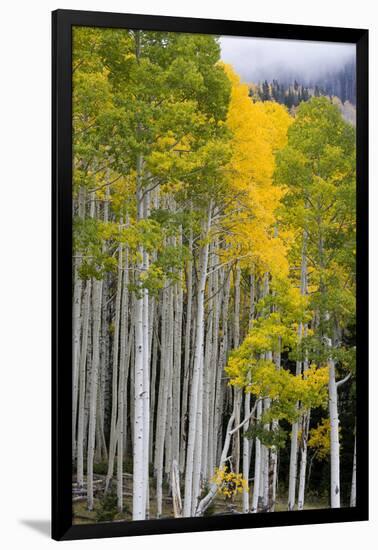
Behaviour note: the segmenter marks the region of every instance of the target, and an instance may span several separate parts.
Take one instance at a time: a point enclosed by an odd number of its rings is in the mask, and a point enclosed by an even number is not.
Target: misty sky
[[[349,61],[355,58],[355,44],[332,43],[291,40],[223,36],[220,40],[221,48],[221,56],[224,62],[232,64],[242,79],[247,82],[256,82],[266,79],[270,82],[273,78],[282,79],[291,79],[300,77],[302,81],[318,77],[329,71],[340,69]]]

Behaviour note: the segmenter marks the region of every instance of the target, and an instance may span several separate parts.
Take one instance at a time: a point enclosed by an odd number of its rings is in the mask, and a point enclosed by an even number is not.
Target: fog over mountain
[[[320,81],[327,75],[343,70],[346,65],[354,64],[356,48],[354,44],[303,41],[295,40],[270,39],[242,37],[227,37],[223,36],[220,40],[221,48],[221,56],[224,62],[232,64],[243,80],[248,83],[277,79],[283,82],[292,82],[296,79],[306,85]]]

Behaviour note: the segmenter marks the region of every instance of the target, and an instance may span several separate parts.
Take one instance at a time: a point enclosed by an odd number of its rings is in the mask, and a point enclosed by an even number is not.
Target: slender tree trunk
[[[339,431],[338,399],[337,394],[336,377],[334,360],[331,358],[329,361],[329,406],[330,428],[330,451],[331,473],[331,486],[330,488],[331,508],[340,508],[340,454]]]
[[[298,444],[299,422],[295,421],[292,426],[289,474],[288,509],[290,511],[294,510],[296,493],[298,460]],[[302,242],[301,265],[300,287],[301,295],[305,295],[307,292],[307,258],[306,254],[307,246],[307,234],[304,230]],[[303,325],[300,321],[298,328],[298,342],[301,342],[303,334]],[[296,376],[300,375],[302,372],[302,361],[296,361]]]
[[[243,427],[243,459],[242,463],[243,467],[243,478],[248,482],[248,487],[243,489],[243,512],[248,514],[249,510],[249,465],[249,445],[250,441],[246,436],[249,426],[249,422],[246,422]],[[248,418],[250,414],[250,398],[251,396],[249,392],[246,392],[244,399],[244,419]]]
[[[239,473],[240,459],[240,435],[239,431],[234,433],[233,440],[232,452],[233,462],[233,468],[235,473]],[[241,407],[242,391],[240,388],[234,387],[233,389],[234,401],[235,423],[237,426],[240,422],[241,412]]]
[[[212,336],[213,321],[212,310],[212,301],[209,299],[209,310],[207,323],[205,353],[202,381],[202,389],[203,387],[202,396],[203,401],[202,414],[202,431],[203,441],[201,442],[202,456],[201,460],[202,472],[202,479],[206,476],[207,472],[208,456],[209,417],[210,415],[211,393],[211,378]]]
[[[200,272],[198,284],[197,297],[196,334],[193,374],[190,398],[189,425],[185,478],[185,492],[183,516],[190,517],[193,505],[193,476],[196,442],[196,431],[200,428],[197,424],[197,417],[199,409],[199,392],[200,380],[202,375],[203,357],[204,333],[204,302],[208,260],[209,246],[207,242],[201,249],[201,259]],[[211,205],[209,208],[207,223],[203,233],[204,240],[206,239],[210,230],[211,220]],[[201,457],[197,456],[197,460]]]
[[[197,505],[201,487],[201,479],[202,463],[201,459],[202,455],[203,433],[203,425],[202,421],[203,411],[203,376],[200,375],[198,387],[198,399],[196,421],[195,453],[193,471],[193,477],[192,481],[193,485],[192,492],[192,502],[191,515],[194,516]]]
[[[233,413],[228,422],[226,430],[224,443],[220,457],[219,469],[223,468],[226,462],[232,435],[237,431],[241,429],[248,420],[253,416],[258,405],[261,404],[261,400],[259,398],[253,407],[249,417],[247,417],[238,425],[234,427],[234,422],[235,418]],[[217,494],[218,486],[215,482],[211,482],[210,488],[207,494],[201,500],[196,507],[195,516],[202,516]]]
[[[288,510],[290,511],[294,510],[296,489],[297,469],[298,445],[298,423],[297,421],[292,424],[291,439],[290,455],[289,472],[289,479],[288,502]]]
[[[93,319],[93,340],[92,365],[90,383],[89,408],[88,440],[87,463],[87,495],[88,509],[92,510],[94,505],[93,496],[93,471],[94,453],[96,426],[96,416],[97,394],[99,362],[99,355],[101,320],[102,281],[103,280],[94,280],[93,285],[93,297],[92,301]]]
[[[159,311],[155,311],[155,316],[152,343],[152,353],[151,376],[151,401],[150,405],[151,409],[150,420],[149,441],[149,460],[151,464],[153,461],[154,431],[155,407],[156,402],[157,372],[158,344],[158,327]]]
[[[128,345],[128,314],[129,304],[128,281],[128,251],[125,249],[125,259],[123,267],[123,277],[122,300],[120,327],[120,349],[119,372],[118,397],[118,411],[117,434],[117,506],[119,511],[123,511],[123,473],[124,451],[124,432],[126,429],[125,417],[126,401],[127,390],[126,392],[126,377]]]
[[[135,368],[135,298],[133,295],[132,304],[131,320],[132,319],[130,330],[131,334],[130,335],[129,341],[133,343],[130,347],[131,348],[130,365],[130,372],[129,395],[129,401],[130,431],[130,440],[132,449],[134,449],[134,431],[135,403],[134,394],[135,384],[134,380]]]
[[[238,264],[235,270],[234,287],[234,342],[234,348],[238,347],[240,343],[240,286],[241,272],[240,267]],[[240,433],[239,430],[235,432],[233,439],[233,447],[232,451],[233,459],[233,466],[235,473],[239,473],[240,457]],[[234,387],[234,399],[235,421],[236,426],[240,423],[241,405],[242,393],[240,388]]]
[[[150,412],[150,389],[149,385],[150,381],[150,364],[149,341],[149,296],[148,289],[144,289],[143,298],[143,384],[144,388],[143,393],[143,465],[145,489],[144,490],[144,506],[145,514],[149,514],[149,448],[148,450],[149,440]],[[144,252],[144,270],[147,272],[149,265],[148,253]]]
[[[92,281],[88,279],[85,286],[83,301],[82,341],[81,343],[80,362],[80,373],[79,378],[80,382],[79,389],[78,425],[77,446],[77,482],[79,487],[83,487],[84,483],[84,437],[85,415],[86,378],[88,339],[90,308]]]
[[[199,502],[195,512],[195,516],[202,516],[215,497],[217,493],[218,489],[218,485],[216,483],[212,483],[209,491],[207,495]],[[234,422],[234,417],[232,414],[227,425],[224,445],[222,451],[220,458],[219,469],[223,467],[227,459],[227,455],[231,440],[231,432]]]
[[[75,268],[75,278],[73,298],[73,351],[72,355],[73,359],[73,373],[72,382],[73,386],[72,391],[73,391],[72,400],[72,443],[73,441],[72,456],[73,460],[75,460],[76,454],[76,436],[77,414],[78,403],[79,383],[80,357],[80,346],[81,324],[81,309],[82,287],[82,282],[77,273],[77,268]]]
[[[106,395],[107,389],[106,385],[107,377],[107,371],[109,370],[108,351],[109,336],[108,325],[108,312],[107,308],[108,298],[108,278],[104,276],[103,285],[102,303],[101,314],[102,318],[101,323],[100,354],[100,368],[98,390],[98,421],[101,455],[103,461],[108,462],[108,455],[107,442],[105,432],[106,402]]]
[[[272,445],[270,452],[269,482],[269,500],[268,504],[269,512],[275,512],[276,496],[278,478],[278,448],[276,445]],[[273,354],[275,366],[278,371],[281,367],[281,351],[277,351]],[[273,418],[272,423],[272,430],[275,434],[279,429],[279,420]],[[281,349],[282,344],[280,340],[279,345],[279,349]]]
[[[211,478],[214,472],[216,459],[216,448],[218,427],[214,427],[215,419],[215,406],[217,397],[217,393],[219,390],[217,377],[221,375],[219,364],[218,348],[219,328],[220,314],[221,294],[219,291],[218,272],[212,274],[213,280],[213,291],[214,295],[213,316],[212,355],[210,359],[211,363],[210,393],[209,414],[208,456],[207,479]]]
[[[215,443],[214,448],[214,456],[216,460],[220,459],[222,434],[222,427],[223,400],[225,389],[225,385],[223,380],[224,370],[227,361],[228,343],[228,316],[230,292],[230,273],[223,273],[223,278],[222,282],[224,287],[224,293],[222,307],[222,334],[220,344],[219,357],[217,373],[214,422],[214,439]]]
[[[123,267],[122,252],[122,246],[120,246],[118,253],[117,291],[116,289],[115,309],[114,332],[113,336],[112,367],[112,403],[110,429],[109,457],[108,464],[108,469],[105,484],[105,492],[107,491],[114,473],[114,463],[117,440],[116,426],[117,422],[118,380],[118,365],[119,343],[120,317],[122,289],[122,271]]]
[[[270,476],[269,497],[269,512],[274,512],[276,503],[276,496],[278,477],[278,450],[276,446],[271,447],[271,460],[269,478]],[[272,426],[273,431],[278,430],[278,421],[273,419]]]
[[[81,324],[82,323],[81,314],[83,282],[79,276],[79,271],[82,261],[82,257],[80,253],[75,261],[74,280],[73,305],[73,350],[72,354],[73,364],[72,389],[72,457],[74,462],[76,457],[77,441],[77,424],[79,385],[80,363]],[[83,219],[85,214],[84,199],[84,191],[80,186],[78,201],[78,214],[79,218]]]
[[[128,341],[129,342],[127,376],[129,380],[126,386],[127,395],[126,398],[127,409],[125,411],[126,419],[130,418],[126,424],[130,429],[125,433],[128,435],[127,443],[129,440],[131,450],[130,454],[133,454],[134,442],[134,380],[135,348],[135,315],[134,311],[135,299],[135,293],[130,293],[129,297],[130,307],[130,323]],[[134,277],[131,277],[131,283],[134,283]]]
[[[298,502],[298,510],[303,510],[304,505],[305,493],[306,478],[307,460],[308,438],[310,419],[311,413],[309,409],[304,415],[302,419],[302,425],[301,448],[301,458],[299,472]]]
[[[169,326],[170,311],[169,296],[170,289],[164,287],[163,294],[161,327],[161,349],[160,372],[159,388],[156,427],[155,456],[156,486],[157,512],[158,519],[162,514],[162,509],[163,493],[162,489],[163,477],[164,451],[164,445],[167,426],[167,406],[171,365],[171,359],[169,339],[170,339]]]
[[[107,281],[105,276],[103,274],[101,284],[101,294],[100,321],[99,344],[99,357],[98,374],[97,393],[96,416],[96,439],[97,451],[99,462],[103,461],[107,461],[108,454],[107,449],[104,430],[104,380],[105,376],[104,371],[105,367],[104,342],[104,325],[107,321],[106,314],[106,304],[104,300],[107,296]],[[110,190],[108,185],[106,188],[106,196],[103,202],[103,215],[104,223],[107,224],[109,220],[109,206]],[[105,241],[102,245],[102,251],[104,255],[107,253]],[[108,173],[107,175],[107,181],[109,180]]]
[[[149,399],[148,387],[146,387],[144,322],[143,315],[145,294],[140,282],[141,275],[144,271],[145,263],[144,261],[145,257],[143,248],[140,244],[138,247],[138,259],[136,263],[138,287],[135,297],[134,311],[135,319],[135,351],[134,374],[134,427],[133,450],[133,520],[145,520],[146,486],[145,457],[144,451],[146,446],[145,436],[145,401]],[[142,157],[138,154],[137,161],[137,205],[138,221],[144,218],[142,195]]]
[[[257,513],[259,508],[260,481],[261,475],[261,444],[260,440],[256,436],[255,445],[255,457],[254,476],[254,480],[252,502],[252,513]],[[258,402],[256,414],[257,422],[260,420],[262,412],[262,402],[260,401]]]
[[[179,475],[179,470],[177,461],[173,460],[172,464],[171,475],[172,496],[174,513],[174,518],[178,518],[182,517],[182,506]]]
[[[193,269],[192,259],[193,247],[193,238],[192,231],[190,231],[188,247],[189,249],[189,259],[187,267],[186,281],[187,285],[187,296],[186,313],[185,336],[184,367],[184,374],[182,395],[181,430],[180,457],[180,472],[185,472],[185,463],[186,447],[188,420],[188,392],[189,386],[191,342],[192,311],[193,293],[193,279],[192,275]]]
[[[134,375],[134,439],[133,462],[133,520],[145,519],[145,508],[144,510],[145,496],[144,463],[143,457],[144,455],[144,440],[143,436],[144,420],[144,402],[143,398],[144,390],[144,381],[143,370],[144,366],[143,357],[143,297],[136,297],[135,304],[135,352]]]
[[[262,444],[262,487],[260,487],[260,493],[262,497],[262,503],[264,511],[268,511],[270,507],[269,498],[269,485],[270,463],[270,454],[271,456],[270,448]],[[270,407],[270,399],[266,398],[264,401],[264,414],[268,411]],[[270,424],[268,423],[264,425],[265,432],[270,430]]]
[[[167,381],[166,380],[167,388],[166,411],[165,432],[165,471],[168,481],[170,478],[170,472],[172,457],[172,396],[173,368],[174,354],[173,356],[174,342],[174,333],[173,329],[174,325],[174,316],[173,289],[171,284],[168,288],[168,308],[167,331],[167,346],[168,358]]]
[[[183,302],[183,291],[181,277],[180,280],[175,286],[174,328],[174,339],[173,343],[174,347],[174,355],[173,374],[172,395],[173,399],[172,406],[172,459],[179,463],[180,447],[180,413],[181,405],[180,401],[181,381],[181,364],[182,342],[182,324]],[[181,236],[178,244],[181,246]]]

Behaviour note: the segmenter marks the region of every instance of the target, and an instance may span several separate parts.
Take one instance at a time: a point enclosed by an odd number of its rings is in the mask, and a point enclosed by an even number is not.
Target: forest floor
[[[94,476],[95,482],[95,486],[94,511],[88,511],[85,498],[73,501],[73,524],[92,524],[97,522],[97,514],[101,506],[101,497],[103,491],[105,476],[98,474]],[[230,506],[222,496],[217,496],[208,511],[207,515],[218,515],[234,513],[242,513],[242,495],[238,495]],[[117,513],[112,521],[132,521],[132,478],[131,474],[124,474],[124,509],[123,513]],[[174,517],[173,510],[172,498],[169,494],[168,485],[163,485],[163,513],[162,518],[170,518]],[[156,519],[156,502],[155,479],[150,478],[150,519]],[[323,500],[319,499],[310,500],[305,504],[304,509],[317,509],[328,508],[328,504]],[[287,500],[284,496],[282,499],[277,499],[275,509],[276,512],[287,511]]]

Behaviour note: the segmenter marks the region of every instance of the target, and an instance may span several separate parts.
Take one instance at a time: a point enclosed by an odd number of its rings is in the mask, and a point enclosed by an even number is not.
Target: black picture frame
[[[368,30],[357,29],[200,19],[158,16],[62,10],[52,12],[52,159],[52,397],[52,537],[56,540],[66,540],[185,532],[358,521],[368,520],[368,262]],[[298,512],[280,512],[272,514],[244,514],[218,517],[153,520],[85,525],[72,525],[71,479],[71,357],[72,335],[71,273],[72,227],[72,150],[71,55],[72,47],[71,30],[73,26],[120,28],[182,32],[351,43],[356,44],[357,54],[357,293],[357,365],[357,442],[357,505],[352,508],[306,510]]]

